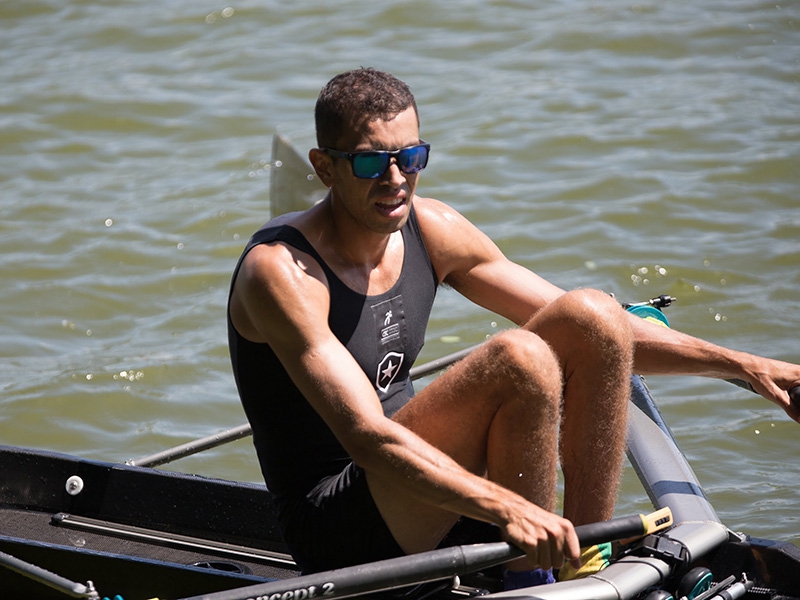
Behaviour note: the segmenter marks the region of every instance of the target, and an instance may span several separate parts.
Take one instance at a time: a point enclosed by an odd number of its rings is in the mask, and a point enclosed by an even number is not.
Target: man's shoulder
[[[447,234],[448,228],[457,223],[469,223],[456,209],[441,201],[433,198],[417,196],[414,201],[415,210],[420,226],[424,229],[436,231],[440,230]]]
[[[434,198],[415,195],[414,200],[414,208],[417,213],[436,213],[449,210],[452,211],[453,209],[443,202]]]
[[[321,271],[314,257],[288,242],[281,239],[276,239],[271,241],[260,243],[252,247],[242,261],[242,275],[247,278],[262,278],[274,281],[296,280],[301,275],[317,275],[317,271]]]
[[[253,236],[242,258],[240,270],[237,279],[253,283],[263,290],[278,290],[288,285],[301,287],[307,283],[309,274],[314,279],[325,281],[325,277],[304,231],[304,212],[286,214],[275,217],[262,226]]]
[[[476,229],[474,225],[454,208],[443,202],[432,198],[416,197],[414,204],[417,218],[423,238],[427,244],[434,244],[443,243],[447,245]]]
[[[448,281],[470,272],[476,265],[496,261],[502,254],[494,243],[475,225],[453,208],[442,202],[429,198],[420,198],[417,213],[421,233],[430,257],[436,271],[441,280]]]
[[[261,226],[252,236],[245,251],[246,255],[243,260],[265,259],[284,260],[292,261],[299,255],[314,255],[313,247],[308,240],[315,237],[315,222],[312,217],[312,209],[308,210],[282,214],[274,217]],[[265,251],[264,247],[274,249]],[[259,251],[253,254],[255,249]]]
[[[267,231],[276,231],[287,227],[292,228],[299,229],[306,220],[307,222],[307,211],[296,211],[298,212],[285,213],[273,217],[261,226],[253,237],[257,236],[261,233]]]
[[[306,320],[317,314],[323,315],[327,300],[327,291],[325,274],[314,259],[288,244],[281,242],[272,242],[254,246],[243,259],[234,281],[231,292],[231,317],[236,328],[251,341],[260,342],[267,341],[266,333],[286,323],[286,319],[298,321]],[[275,318],[283,314],[287,319]]]

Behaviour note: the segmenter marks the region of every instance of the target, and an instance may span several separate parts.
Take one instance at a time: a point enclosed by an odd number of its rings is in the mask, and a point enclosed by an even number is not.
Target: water
[[[798,362],[800,271],[800,5],[745,0],[683,3],[566,0],[548,3],[459,0],[395,3],[278,1],[207,5],[190,2],[38,0],[0,6],[0,443],[46,448],[111,461],[139,457],[243,422],[228,362],[223,311],[230,274],[245,240],[269,216],[270,138],[280,131],[304,151],[314,143],[312,109],[318,90],[334,73],[364,64],[392,71],[413,86],[421,109],[423,137],[433,144],[432,161],[421,182],[421,192],[452,204],[493,237],[508,255],[563,287],[596,286],[629,301],[669,292],[680,300],[668,313],[674,327],[728,346]],[[721,517],[731,527],[758,536],[800,542],[800,430],[770,403],[724,383],[693,378],[650,378],[649,385]],[[466,347],[507,324],[445,291],[437,301],[424,360]],[[248,439],[174,464],[174,469],[251,481],[261,480]],[[647,509],[645,497],[627,469],[618,512]]]

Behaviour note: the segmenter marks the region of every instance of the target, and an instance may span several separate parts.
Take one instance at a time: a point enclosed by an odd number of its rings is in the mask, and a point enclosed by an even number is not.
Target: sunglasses
[[[388,169],[391,163],[391,158],[394,157],[401,172],[408,175],[417,173],[426,167],[429,158],[430,144],[420,140],[420,144],[393,151],[378,151],[344,152],[326,148],[321,148],[332,157],[349,159],[355,177],[365,179],[375,179],[381,177]]]

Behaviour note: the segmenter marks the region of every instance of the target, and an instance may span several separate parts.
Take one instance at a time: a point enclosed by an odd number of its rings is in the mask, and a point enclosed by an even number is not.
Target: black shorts
[[[304,497],[298,500],[291,505],[284,521],[284,537],[295,560],[305,574],[402,556],[404,553],[392,535],[379,512],[368,489],[364,471],[351,462],[341,473],[324,479]]]
[[[284,537],[296,562],[305,574],[397,557],[405,554],[389,530],[375,504],[368,487],[364,471],[351,462],[340,474],[324,479],[310,492],[292,506],[284,523]],[[496,526],[462,517],[438,547],[501,541],[500,530]]]

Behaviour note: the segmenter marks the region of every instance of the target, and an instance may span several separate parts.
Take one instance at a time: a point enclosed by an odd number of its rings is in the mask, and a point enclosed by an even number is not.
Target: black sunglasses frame
[[[403,173],[408,175],[417,173],[424,169],[427,165],[430,153],[430,144],[421,139],[419,144],[392,151],[383,151],[375,150],[356,152],[348,152],[340,151],[329,148],[319,148],[334,158],[345,158],[350,162],[353,175],[358,178],[365,179],[376,179],[384,175],[391,165],[391,158],[395,157],[399,168]],[[356,171],[355,160],[359,157],[367,157],[385,157],[385,164],[380,171],[373,171],[371,175],[359,175]],[[400,161],[400,154],[413,150],[417,150],[424,147],[426,150],[424,161],[410,168],[404,167]]]

